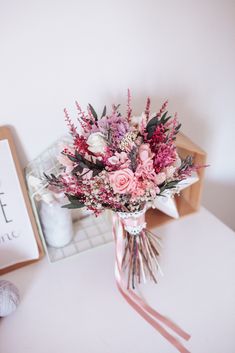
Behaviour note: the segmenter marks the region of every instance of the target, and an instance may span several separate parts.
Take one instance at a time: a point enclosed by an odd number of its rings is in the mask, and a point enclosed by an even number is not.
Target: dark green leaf
[[[117,111],[119,109],[120,105],[120,104],[116,105],[113,105],[114,112],[115,111]]]
[[[148,123],[146,127],[146,130],[148,134],[147,137],[149,139],[151,139],[157,126],[160,122],[156,116],[152,118]]]
[[[168,117],[163,120],[165,121],[162,121],[162,124],[165,125],[171,118],[171,116]]]
[[[181,128],[182,124],[180,124],[182,123],[178,124],[175,130],[177,131]]]
[[[156,126],[157,125],[159,121],[157,117],[153,117],[148,123],[146,128],[148,129],[148,127],[152,126]]]
[[[51,174],[51,178],[53,179],[57,179],[55,175],[53,174]]]
[[[77,150],[75,150],[75,155],[77,160],[79,161],[83,159],[83,157],[79,154]]]
[[[79,162],[79,165],[84,169],[85,168],[92,169],[92,168],[88,161],[84,161],[86,162]]]
[[[83,169],[84,168],[80,165],[77,165],[72,171],[72,173],[78,173],[76,172],[82,173]]]
[[[67,197],[70,202],[70,204],[63,205],[62,207],[65,208],[71,208],[69,209],[76,208],[80,208],[84,207],[84,204],[79,200],[78,196],[67,194],[69,193],[65,193],[66,198]]]
[[[92,177],[94,177],[100,173],[102,171],[99,169],[93,169],[92,173]]]
[[[88,105],[92,115],[93,115],[93,116],[96,122],[98,120],[98,116],[96,112],[90,103],[89,105]]]
[[[162,116],[160,120],[162,121],[160,122],[164,121],[164,120],[166,117],[168,113],[168,111],[166,111]]]
[[[147,130],[148,133],[147,138],[150,139],[151,139],[156,129],[156,126],[158,125],[152,125],[154,126],[150,126]]]
[[[86,205],[79,203],[81,204],[76,203],[76,204],[71,203],[69,204],[63,205],[62,208],[72,209],[76,209],[84,207]]]
[[[103,162],[97,159],[95,164],[98,168],[102,168],[103,170],[104,166]]]
[[[106,107],[105,105],[102,113],[101,118],[105,116],[106,114]]]
[[[104,166],[103,162],[97,159],[95,163],[87,160],[80,154],[76,151],[75,152],[75,157],[68,156],[72,161],[77,163],[73,171],[73,173],[79,172],[81,173],[85,167],[91,170],[96,170],[95,175],[99,174],[104,168]]]
[[[176,187],[176,186],[179,182],[181,180],[172,180],[174,181],[167,182],[161,187],[160,188],[160,193],[161,193],[166,190],[168,189],[172,189]]]
[[[76,202],[80,202],[77,196],[68,194],[69,193],[65,193],[65,195],[69,200],[71,203]]]
[[[69,155],[66,156],[72,161],[75,162],[77,161],[76,157]]]

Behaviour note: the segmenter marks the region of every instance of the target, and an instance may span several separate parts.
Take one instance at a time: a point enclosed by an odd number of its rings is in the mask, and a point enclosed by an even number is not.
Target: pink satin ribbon
[[[122,237],[116,233],[116,227],[119,221],[118,217],[115,213],[113,216],[113,232],[115,241],[116,251],[116,256],[115,275],[118,289],[124,298],[133,308],[137,312],[157,331],[171,343],[179,352],[184,353],[190,353],[181,343],[181,342],[166,330],[159,322],[159,321],[181,337],[186,340],[189,340],[190,336],[178,326],[170,320],[159,313],[151,307],[139,296],[131,289],[127,290],[124,282],[123,275],[121,267],[122,257]]]

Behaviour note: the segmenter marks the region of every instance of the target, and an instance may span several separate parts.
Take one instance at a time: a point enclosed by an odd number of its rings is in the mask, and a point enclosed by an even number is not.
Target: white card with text
[[[14,162],[7,138],[3,140],[0,140],[0,269],[22,262],[37,259],[39,256],[38,248],[30,220],[27,210]]]

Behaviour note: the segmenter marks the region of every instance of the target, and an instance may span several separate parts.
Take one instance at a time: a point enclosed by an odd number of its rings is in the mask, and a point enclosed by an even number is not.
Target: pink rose
[[[115,193],[123,194],[128,193],[130,193],[135,189],[136,185],[136,181],[134,175],[134,174],[129,168],[125,168],[125,169],[118,170],[114,172],[110,173],[109,178],[111,187],[112,187]]]
[[[139,157],[142,162],[146,161],[147,159],[152,158],[153,154],[152,153],[149,145],[147,144],[142,144],[139,149]]]

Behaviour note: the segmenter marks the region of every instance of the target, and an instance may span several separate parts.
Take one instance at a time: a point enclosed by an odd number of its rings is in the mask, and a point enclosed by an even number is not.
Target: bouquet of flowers
[[[177,193],[177,183],[189,176],[195,168],[191,157],[181,160],[176,149],[175,140],[181,126],[178,121],[176,113],[173,117],[168,114],[166,100],[157,113],[150,114],[150,99],[147,100],[144,112],[138,118],[132,115],[130,92],[128,91],[127,109],[125,114],[120,114],[119,105],[113,105],[110,114],[104,108],[100,117],[89,103],[86,113],[76,101],[80,130],[76,127],[65,110],[65,118],[73,138],[73,144],[64,147],[59,160],[63,166],[59,176],[51,175],[46,177],[50,185],[60,189],[67,196],[69,203],[63,206],[71,209],[85,207],[93,212],[98,216],[104,209],[109,209],[116,213],[123,228],[123,252],[121,264],[121,268],[126,270],[127,278],[127,289],[131,286],[134,290],[136,284],[149,278],[156,282],[156,275],[159,265],[157,258],[159,254],[159,239],[147,229],[144,217],[146,208],[153,203],[154,199],[162,195],[169,189]]]

